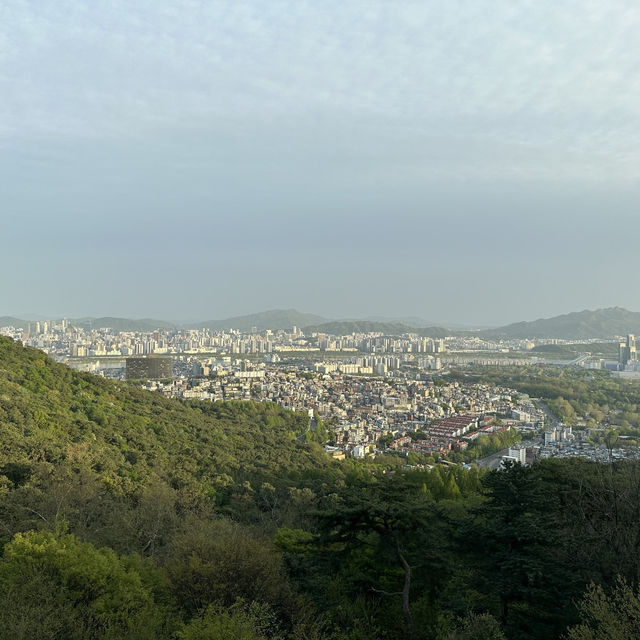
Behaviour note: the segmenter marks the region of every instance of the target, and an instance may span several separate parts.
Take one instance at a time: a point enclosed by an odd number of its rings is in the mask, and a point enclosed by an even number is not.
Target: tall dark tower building
[[[131,357],[126,359],[126,379],[145,379],[149,380],[168,379],[172,378],[173,374],[172,369],[172,358],[169,356],[155,355],[141,357]]]

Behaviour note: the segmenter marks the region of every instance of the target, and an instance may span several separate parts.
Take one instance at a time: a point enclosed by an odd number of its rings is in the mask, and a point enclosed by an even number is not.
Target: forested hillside
[[[273,404],[184,402],[76,372],[54,363],[43,354],[0,337],[0,639],[218,639],[269,640],[468,639],[629,638],[639,636],[637,581],[640,571],[640,467],[632,462],[603,466],[583,461],[552,461],[485,474],[473,468],[404,469],[402,460],[387,456],[375,461],[331,461],[317,444],[306,442],[307,416],[284,411]]]
[[[478,367],[451,374],[448,378],[454,380],[479,382],[495,385],[507,385],[531,396],[543,399],[558,417],[567,423],[573,425],[579,420],[583,421],[586,427],[595,428],[599,425],[604,425],[624,435],[631,435],[640,440],[640,383],[636,380],[612,378],[607,371],[567,367],[557,368],[531,365],[524,367]]]

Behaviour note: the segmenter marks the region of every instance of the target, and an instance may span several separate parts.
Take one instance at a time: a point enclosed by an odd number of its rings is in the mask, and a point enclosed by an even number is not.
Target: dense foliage
[[[624,429],[632,428],[640,428],[640,383],[636,380],[613,378],[606,371],[566,367],[558,368],[535,366],[511,367],[479,368],[452,373],[450,377],[454,379],[509,386],[534,397],[543,399],[548,403],[550,408],[568,424],[574,424],[579,419],[584,419],[588,426],[594,427],[601,423],[620,426]]]
[[[618,344],[614,342],[598,342],[596,343],[549,344],[536,345],[531,351],[531,353],[538,353],[546,357],[572,360],[582,354],[588,353],[594,356],[599,356],[618,359]]]
[[[438,465],[431,470],[403,469],[403,461],[390,455],[373,461],[331,461],[316,442],[307,442],[308,416],[285,411],[272,404],[184,402],[69,370],[40,353],[0,339],[0,638],[26,638],[293,639],[496,639],[599,638],[611,618],[626,613],[616,628],[622,634],[637,628],[637,583],[640,567],[640,466],[630,462],[604,466],[580,460],[547,461],[525,468],[517,465],[498,473]]]

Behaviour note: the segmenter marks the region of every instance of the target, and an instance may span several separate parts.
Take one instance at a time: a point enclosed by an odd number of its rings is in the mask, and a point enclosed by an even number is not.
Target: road
[[[559,422],[558,417],[553,413],[549,407],[545,402],[538,398],[530,398],[537,403],[540,409],[544,412],[548,419],[547,422],[549,426],[552,426]]]
[[[501,460],[502,456],[508,455],[508,449],[505,449],[484,458],[477,460],[478,467],[482,468],[493,469],[497,469],[500,465]]]

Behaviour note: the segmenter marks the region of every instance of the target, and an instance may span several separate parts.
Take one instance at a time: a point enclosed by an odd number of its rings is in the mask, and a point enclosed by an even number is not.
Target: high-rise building
[[[635,336],[632,334],[628,334],[625,342],[619,342],[619,365],[626,366],[637,361],[637,355],[635,341]]]

